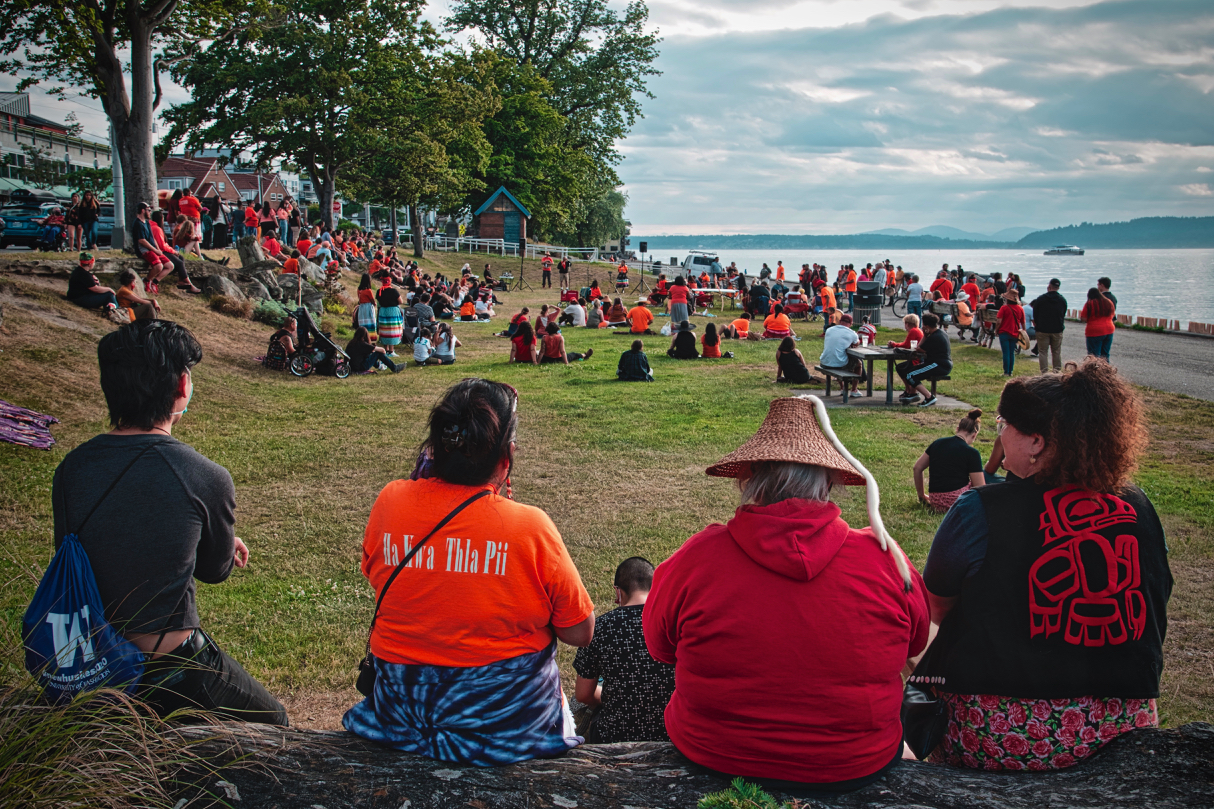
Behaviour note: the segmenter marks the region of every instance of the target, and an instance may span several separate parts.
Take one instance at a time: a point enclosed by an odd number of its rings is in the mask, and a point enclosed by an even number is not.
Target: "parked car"
[[[33,220],[43,218],[46,214],[38,204],[23,204],[10,205],[0,208],[0,218],[5,219],[6,227],[0,235],[0,250],[14,245],[35,248],[41,226]]]
[[[115,222],[115,212],[113,202],[100,202],[100,211],[96,229],[97,243],[99,247],[104,246],[114,246],[112,243],[112,234]],[[122,245],[121,240],[117,246],[120,250]]]

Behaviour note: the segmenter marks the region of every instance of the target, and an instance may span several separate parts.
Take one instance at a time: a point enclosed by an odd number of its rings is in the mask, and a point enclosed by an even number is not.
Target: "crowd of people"
[[[520,400],[513,386],[468,378],[451,386],[433,407],[412,473],[381,490],[365,526],[361,568],[376,594],[361,700],[344,714],[345,728],[376,743],[445,761],[488,766],[554,756],[582,743],[669,739],[693,763],[797,796],[820,797],[863,788],[911,756],[946,766],[1003,771],[1066,769],[1129,730],[1155,725],[1171,580],[1163,529],[1148,497],[1130,481],[1148,439],[1141,397],[1107,362],[1093,358],[1062,373],[1008,380],[998,402],[1003,479],[987,483],[972,445],[982,413],[970,411],[952,437],[932,443],[915,469],[931,474],[927,501],[946,510],[921,576],[884,527],[874,477],[835,435],[821,401],[810,397],[776,399],[755,435],[705,471],[737,482],[741,503],[731,520],[698,531],[659,566],[635,555],[620,563],[613,578],[615,609],[599,617],[558,529],[543,510],[512,499]],[[136,693],[163,716],[180,707],[200,707],[230,718],[286,725],[284,707],[201,627],[195,580],[217,585],[250,561],[250,550],[235,534],[235,490],[229,473],[171,436],[194,396],[192,373],[203,352],[189,330],[164,320],[140,320],[103,337],[97,353],[112,429],[68,453],[53,477],[55,541],[75,532],[88,551],[108,621],[143,652],[146,669]],[[911,750],[900,714],[905,680],[945,708],[947,719],[924,750]],[[830,494],[838,486],[866,486],[869,528],[849,527]],[[558,642],[575,647],[573,694],[586,709],[575,721],[555,658]],[[154,486],[159,493],[136,541],[124,527],[128,504]],[[156,551],[132,555],[132,540]],[[71,503],[92,504],[87,519]]]

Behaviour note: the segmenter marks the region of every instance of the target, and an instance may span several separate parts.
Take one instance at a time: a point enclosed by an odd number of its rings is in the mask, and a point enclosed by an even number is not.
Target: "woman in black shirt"
[[[373,373],[378,365],[382,364],[393,373],[397,373],[402,366],[398,366],[387,356],[385,348],[373,345],[370,338],[368,329],[364,327],[358,327],[345,350],[350,358],[352,370],[358,373]]]
[[[686,320],[682,320],[679,324],[672,340],[671,346],[668,350],[668,356],[675,359],[699,359],[696,340],[693,331],[695,327]]]
[[[959,496],[970,489],[984,485],[985,480],[980,453],[972,445],[980,430],[981,409],[973,409],[959,423],[954,436],[939,439],[932,443],[914,465],[914,478],[919,500],[939,513],[947,512]],[[929,472],[928,494],[924,493],[923,473],[925,469]]]
[[[776,357],[777,361],[777,383],[784,382],[798,384],[806,384],[810,382],[810,375],[801,352],[796,348],[796,344],[792,337],[785,337],[781,342],[778,348]]]

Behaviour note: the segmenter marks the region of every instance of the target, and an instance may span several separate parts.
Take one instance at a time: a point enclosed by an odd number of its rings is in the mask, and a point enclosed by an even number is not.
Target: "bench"
[[[938,381],[942,381],[951,380],[950,376],[946,374],[941,376],[933,377],[928,380],[923,381],[930,381],[930,391],[932,397],[936,397],[936,385]]]
[[[850,381],[857,381],[861,379],[861,374],[846,370],[831,368],[826,368],[819,365],[813,367],[825,376],[826,380],[825,396],[829,398],[831,389],[831,377],[839,379],[842,398],[844,403],[848,402],[850,385]]]

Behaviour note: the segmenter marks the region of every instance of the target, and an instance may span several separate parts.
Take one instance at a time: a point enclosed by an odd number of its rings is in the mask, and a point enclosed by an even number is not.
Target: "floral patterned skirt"
[[[933,510],[939,513],[944,513],[948,511],[960,496],[971,489],[971,485],[967,484],[963,488],[949,492],[928,492],[928,498],[929,504]]]
[[[943,697],[950,706],[950,719],[944,740],[927,759],[932,762],[967,768],[1004,771],[1021,770],[1043,771],[1067,768],[1079,762],[1119,735],[1137,728],[1159,726],[1156,700],[1087,697],[1053,700],[1030,700],[988,695],[963,695],[944,693]]]

